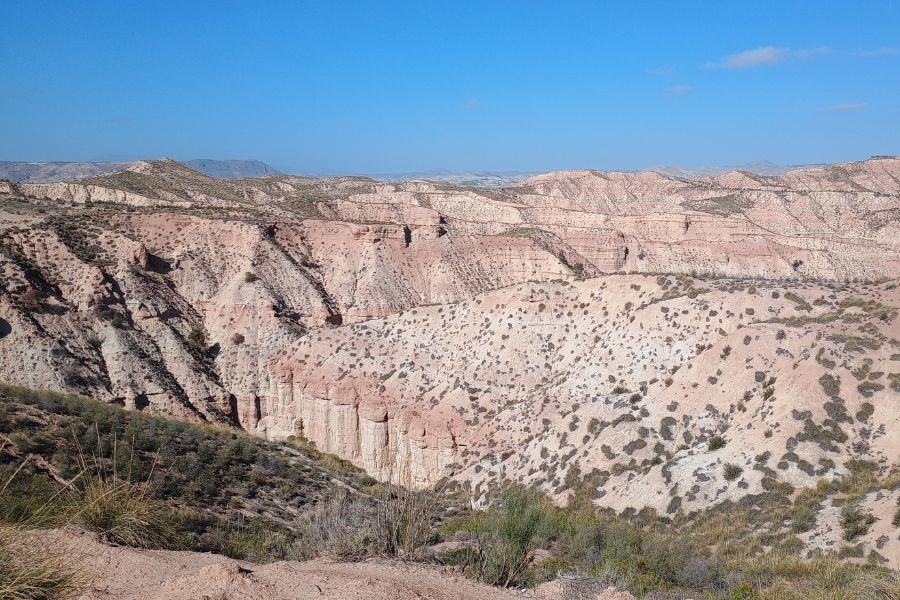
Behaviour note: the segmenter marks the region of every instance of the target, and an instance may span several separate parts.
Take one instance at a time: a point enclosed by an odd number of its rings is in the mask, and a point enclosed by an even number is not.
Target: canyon
[[[234,180],[215,179],[170,160],[140,161],[120,170],[56,184],[0,182],[0,380],[17,385],[72,392],[141,410],[240,427],[271,439],[302,438],[361,467],[376,478],[424,488],[447,478],[468,484],[477,503],[498,480],[536,484],[560,502],[585,487],[596,504],[619,511],[650,509],[671,515],[763,493],[777,485],[812,486],[820,478],[846,474],[854,461],[873,461],[883,474],[900,464],[900,290],[900,157],[874,157],[861,162],[805,168],[774,177],[739,171],[691,179],[652,172],[565,171],[536,175],[508,187],[477,188],[420,180],[387,182],[358,177],[309,178],[277,174]]]

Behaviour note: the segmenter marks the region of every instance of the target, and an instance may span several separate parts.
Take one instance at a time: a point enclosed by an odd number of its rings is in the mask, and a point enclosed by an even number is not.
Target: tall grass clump
[[[752,588],[759,591],[752,597],[761,600],[811,600],[820,598],[832,600],[900,600],[900,576],[895,572],[844,562],[832,556],[804,559],[796,555],[781,554],[777,552],[743,561],[738,565],[747,581],[752,582]]]
[[[847,506],[842,510],[840,518],[840,523],[843,530],[843,537],[845,541],[852,541],[858,537],[866,534],[871,526],[877,519],[869,513],[864,512],[857,507]]]
[[[0,598],[12,600],[60,600],[78,597],[83,589],[85,582],[84,574],[72,558],[63,549],[49,545],[44,540],[39,544],[33,536],[29,536],[19,527],[0,523]]]
[[[130,459],[125,472],[118,471],[118,444],[114,437],[112,455],[107,462],[101,454],[86,457],[79,447],[79,459],[81,474],[71,485],[66,499],[70,506],[70,521],[98,533],[108,541],[133,547],[161,549],[174,547],[178,534],[177,522],[171,509],[153,495],[152,481],[154,469],[152,465],[146,480],[134,480]],[[129,458],[134,456],[133,443],[128,452]],[[101,447],[99,430],[97,430],[98,448]]]

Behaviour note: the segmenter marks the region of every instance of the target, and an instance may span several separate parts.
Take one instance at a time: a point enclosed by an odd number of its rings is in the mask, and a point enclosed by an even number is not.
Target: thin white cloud
[[[900,48],[894,47],[883,47],[875,49],[859,49],[852,53],[852,56],[859,57],[880,57],[897,55],[900,51]]]
[[[727,56],[714,65],[729,69],[741,69],[775,65],[780,63],[787,59],[790,53],[789,49],[771,46],[767,46],[735,53]]]
[[[647,70],[647,74],[654,76],[665,76],[672,75],[675,71],[675,67],[670,65],[664,65],[653,68]]]
[[[833,50],[829,47],[825,46],[793,50],[785,47],[766,46],[752,49],[729,55],[719,61],[708,63],[707,66],[729,69],[743,69],[778,65],[789,60],[798,61],[804,61],[832,54]]]
[[[688,93],[693,89],[691,85],[685,84],[678,84],[667,88],[663,91],[663,95],[667,97],[674,97],[681,96]]]
[[[829,106],[822,109],[828,112],[847,112],[863,110],[867,107],[867,103],[862,102],[860,103],[840,103]]]
[[[480,100],[474,99],[469,99],[464,104],[464,108],[467,110],[473,110],[479,108],[481,104]]]

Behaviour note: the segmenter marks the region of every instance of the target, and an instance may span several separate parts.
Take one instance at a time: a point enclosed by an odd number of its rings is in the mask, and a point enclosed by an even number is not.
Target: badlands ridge
[[[847,471],[849,460],[870,460],[885,470],[900,463],[900,289],[900,158],[876,157],[866,161],[793,171],[777,177],[738,172],[692,180],[646,172],[565,171],[534,176],[513,187],[486,189],[419,181],[388,183],[353,177],[318,179],[281,175],[227,181],[208,177],[172,161],[141,161],[125,169],[68,183],[0,183],[0,380],[20,385],[76,392],[127,407],[239,426],[270,438],[303,436],[377,476],[422,487],[448,476],[471,485],[477,496],[502,477],[537,484],[560,500],[587,485],[596,503],[618,510],[652,508],[670,514],[754,495],[785,483],[800,487]],[[897,500],[872,497],[873,510]]]

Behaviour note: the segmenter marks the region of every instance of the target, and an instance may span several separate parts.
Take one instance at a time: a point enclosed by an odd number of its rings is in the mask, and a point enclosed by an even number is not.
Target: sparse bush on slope
[[[811,561],[799,558],[800,541],[791,534],[813,528],[818,508],[829,494],[845,494],[854,503],[867,492],[896,484],[896,474],[879,480],[875,464],[850,460],[848,476],[799,492],[794,500],[771,496],[755,510],[727,503],[696,515],[660,517],[650,510],[618,516],[593,507],[589,484],[565,507],[555,506],[545,494],[523,486],[509,485],[482,511],[441,523],[441,494],[435,490],[418,492],[377,484],[334,457],[333,469],[321,470],[325,456],[300,439],[293,450],[222,428],[176,422],[67,396],[0,388],[0,434],[12,439],[0,451],[0,470],[8,480],[6,493],[0,495],[0,534],[9,533],[9,522],[24,521],[32,528],[79,522],[116,543],[145,547],[180,547],[213,551],[256,562],[328,555],[353,560],[379,555],[418,561],[434,536],[469,539],[468,543],[440,560],[460,563],[467,575],[499,586],[531,585],[555,578],[559,572],[580,574],[589,589],[615,583],[636,593],[715,598],[837,598],[897,600],[897,575],[875,565],[851,565],[831,556]],[[3,550],[10,546],[0,537],[0,587],[15,578],[35,580],[40,592],[11,598],[62,598],[77,583],[64,561],[34,562],[31,555]],[[266,517],[234,517],[234,506],[266,509]],[[864,515],[845,520],[859,530],[872,524]],[[321,476],[352,482],[353,486],[325,486]],[[208,513],[219,511],[229,516],[216,521]],[[781,528],[765,530],[765,519]]]
[[[723,437],[716,435],[710,438],[708,442],[708,447],[710,451],[718,450],[725,447],[726,443]]]
[[[140,547],[197,549],[222,553],[239,558],[251,557],[259,562],[293,557],[297,517],[331,494],[334,478],[353,488],[374,482],[347,462],[325,464],[320,453],[281,446],[235,430],[162,418],[68,395],[0,385],[0,439],[11,438],[5,450],[0,450],[0,477],[11,475],[26,456],[31,458],[9,486],[9,494],[0,497],[0,520],[47,528],[72,523],[97,531],[112,542]],[[258,541],[283,539],[279,544]]]
[[[413,560],[421,559],[426,544],[432,536],[434,524],[438,517],[442,489],[410,490],[395,485],[383,485],[371,496],[342,488],[330,499],[319,504],[300,518],[298,524],[299,554],[308,558],[319,556],[335,556],[347,559],[357,559],[374,556],[387,556]]]
[[[476,567],[479,580],[506,587],[527,582],[524,576],[528,565],[529,552],[542,547],[559,536],[563,525],[562,515],[550,502],[546,496],[535,490],[518,486],[510,486],[503,494],[497,507],[477,514],[473,518],[470,528],[478,544]]]

